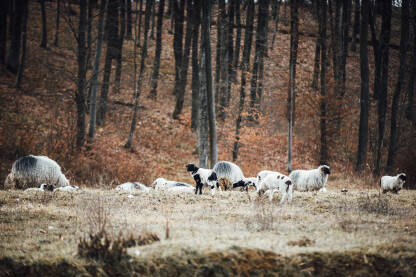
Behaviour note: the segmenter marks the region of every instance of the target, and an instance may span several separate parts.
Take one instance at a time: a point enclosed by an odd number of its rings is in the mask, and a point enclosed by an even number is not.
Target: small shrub
[[[360,211],[364,211],[369,213],[373,213],[377,214],[386,215],[394,213],[394,211],[391,207],[388,198],[380,196],[377,196],[372,198],[368,195],[358,198],[358,206]]]
[[[292,246],[306,247],[314,244],[315,242],[315,240],[310,240],[309,238],[305,237],[302,238],[296,241],[291,241],[287,243],[287,245]]]

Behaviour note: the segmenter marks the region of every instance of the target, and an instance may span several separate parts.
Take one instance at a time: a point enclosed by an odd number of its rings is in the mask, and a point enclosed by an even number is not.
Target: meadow
[[[271,201],[258,197],[255,191],[244,192],[236,191],[217,192],[213,197],[207,191],[202,195],[168,193],[164,191],[137,192],[131,193],[117,191],[110,189],[83,189],[78,192],[48,192],[0,191],[0,276],[27,275],[65,275],[100,276],[117,275],[196,276],[265,275],[272,274],[309,275],[355,274],[415,276],[416,267],[416,190],[403,190],[398,194],[381,194],[375,186],[369,186],[364,189],[353,185],[345,194],[340,190],[353,180],[334,177],[328,184],[328,193],[294,192],[292,203],[279,204],[280,196]],[[117,241],[133,241],[125,244],[119,257],[93,259],[82,254],[79,247],[80,241],[91,242],[93,234],[106,233],[100,240],[109,239],[108,250],[110,257]],[[156,238],[141,246],[133,242],[150,235]]]

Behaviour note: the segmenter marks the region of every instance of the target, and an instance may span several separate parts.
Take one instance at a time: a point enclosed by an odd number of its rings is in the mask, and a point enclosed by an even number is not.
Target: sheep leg
[[[270,189],[269,190],[269,200],[272,201],[274,192],[274,190]]]
[[[285,200],[287,195],[286,191],[283,191],[282,194],[282,198],[280,202],[281,203],[283,203]]]

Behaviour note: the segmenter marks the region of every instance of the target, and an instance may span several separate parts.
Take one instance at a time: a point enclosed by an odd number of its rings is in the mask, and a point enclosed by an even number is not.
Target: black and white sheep
[[[391,191],[394,193],[399,193],[399,192],[403,187],[403,186],[406,181],[406,174],[402,173],[399,174],[395,176],[383,176],[380,180],[380,186],[384,193]]]
[[[212,186],[212,193],[215,193],[215,187],[223,188],[226,190],[233,187],[233,185],[241,181],[245,178],[241,169],[235,164],[231,162],[225,161],[220,161],[215,164],[212,170],[212,174],[208,177],[208,181],[212,182],[216,182],[216,185]]]
[[[268,192],[269,196],[269,200],[272,201],[275,192],[281,193],[282,197],[280,203],[283,203],[288,197],[288,202],[292,202],[292,195],[293,187],[292,180],[287,176],[278,172],[269,172],[259,183],[257,187],[257,191],[260,195]]]
[[[167,180],[164,178],[158,178],[152,183],[152,187],[156,190],[166,190],[175,187],[185,187],[194,188],[192,185],[181,182]]]
[[[244,178],[238,182],[233,184],[232,187],[232,188],[236,188],[240,187],[245,190],[248,191],[248,188],[251,186],[255,188],[257,187],[258,183],[258,178],[254,177],[246,177],[248,178]]]
[[[121,191],[129,191],[129,192],[138,190],[146,192],[150,191],[150,188],[138,182],[127,182],[117,186],[115,189]]]
[[[208,179],[210,175],[211,175],[213,171],[211,169],[199,168],[193,164],[187,164],[186,169],[191,175],[194,179],[196,183],[195,195],[196,194],[197,194],[199,189],[199,194],[202,194],[202,187],[205,186],[212,188],[215,184],[216,183],[208,180]]]
[[[322,192],[326,192],[325,186],[328,179],[328,175],[330,174],[330,167],[326,165],[320,165],[318,168],[310,170],[295,170],[290,173],[289,177],[293,183],[293,189],[299,191],[316,191],[321,190]]]
[[[20,158],[14,162],[10,173],[7,177],[5,183],[5,187],[15,188],[20,189],[30,187],[36,187],[42,184],[53,185],[58,187],[65,186],[69,185],[69,182],[65,176],[61,171],[61,168],[56,162],[45,156],[39,156],[29,155]]]
[[[273,173],[276,171],[264,170],[262,171],[260,171],[257,175],[257,183],[260,183],[261,180],[265,178],[268,174]]]

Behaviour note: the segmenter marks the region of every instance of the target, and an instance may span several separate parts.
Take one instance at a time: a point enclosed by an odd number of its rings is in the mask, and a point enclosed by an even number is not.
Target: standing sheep
[[[191,174],[194,179],[196,183],[195,195],[196,194],[198,194],[198,190],[199,190],[199,194],[202,194],[202,188],[204,185],[212,188],[213,184],[211,184],[212,182],[208,180],[208,177],[214,172],[210,169],[199,168],[193,164],[189,164],[186,166],[186,170]]]
[[[383,176],[380,180],[380,186],[383,191],[383,193],[390,191],[397,194],[402,189],[404,184],[406,181],[406,175],[407,174],[401,173],[395,176]]]
[[[225,161],[220,161],[215,164],[212,170],[214,172],[209,176],[208,180],[212,182],[217,182],[217,187],[224,188],[225,191],[229,188],[232,188],[233,184],[237,183],[245,178],[244,177],[242,170],[235,164],[231,162]],[[213,193],[215,193],[215,185],[213,188]]]
[[[44,183],[50,185],[54,185],[58,187],[70,185],[67,179],[64,174],[62,174],[60,166],[56,162],[45,156],[39,156],[29,155],[19,158],[13,165],[10,173],[7,177],[5,181],[5,187],[9,187],[14,188],[21,189],[29,187],[38,186]]]
[[[327,181],[328,177],[330,173],[330,167],[326,165],[320,165],[317,169],[309,170],[295,170],[290,173],[289,178],[293,181],[293,190],[304,191],[316,191],[321,190],[322,192],[326,192],[325,185]]]
[[[290,178],[278,172],[269,172],[260,182],[257,187],[257,192],[260,194],[268,191],[269,196],[269,200],[272,201],[274,193],[278,192],[282,194],[282,198],[280,203],[283,203],[288,196],[288,202],[292,202],[292,193],[293,187],[292,182]]]

